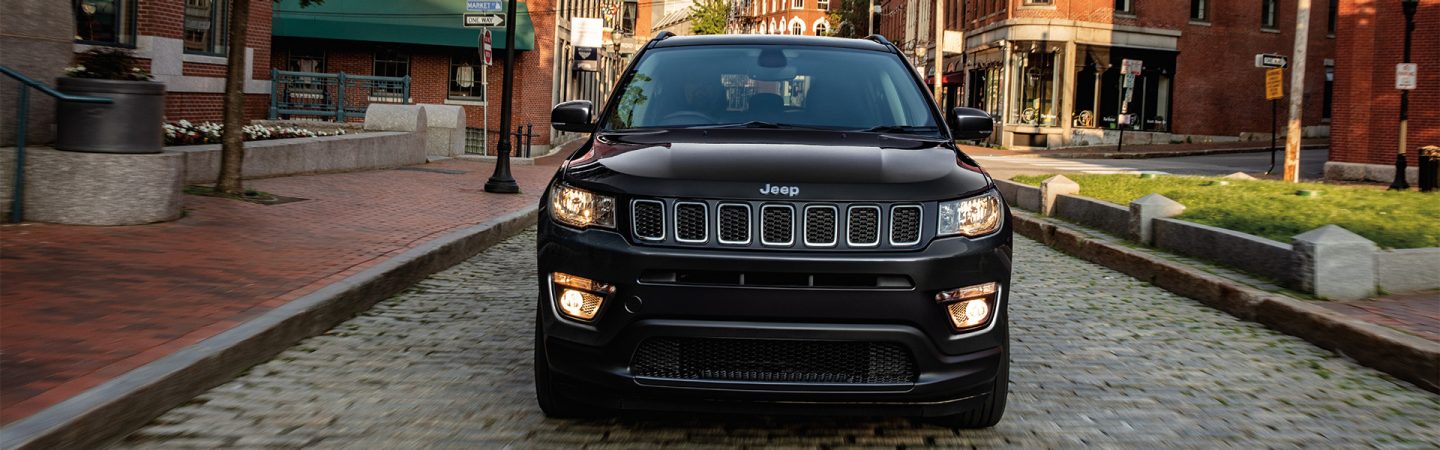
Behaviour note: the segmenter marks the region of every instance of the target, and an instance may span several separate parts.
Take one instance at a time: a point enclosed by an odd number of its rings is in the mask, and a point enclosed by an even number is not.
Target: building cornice
[[[965,45],[967,53],[994,47],[996,42],[1007,41],[1034,41],[1073,42],[1080,44],[1176,51],[1182,31],[1172,29],[1123,25],[1062,19],[1012,18],[966,32]]]

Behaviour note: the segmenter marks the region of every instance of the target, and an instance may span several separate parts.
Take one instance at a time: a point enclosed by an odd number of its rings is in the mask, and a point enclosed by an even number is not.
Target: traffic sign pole
[[[510,162],[511,142],[509,136],[511,121],[515,52],[515,17],[517,6],[516,0],[508,0],[505,23],[506,31],[505,44],[506,42],[502,87],[501,121],[499,137],[497,144],[497,156],[494,174],[490,177],[484,187],[486,192],[497,193],[519,193],[520,189],[510,172]]]

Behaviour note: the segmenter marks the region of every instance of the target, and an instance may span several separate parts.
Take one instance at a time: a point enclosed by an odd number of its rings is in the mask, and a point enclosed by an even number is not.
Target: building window
[[[1338,9],[1339,7],[1338,0],[1331,0],[1328,2],[1327,21],[1327,26],[1328,36],[1332,37],[1335,35]]]
[[[814,34],[817,36],[824,36],[829,34],[829,24],[822,19],[817,21],[814,25]]]
[[[184,51],[188,53],[224,54],[226,41],[225,24],[226,18],[224,2],[215,0],[185,0],[183,32]]]
[[[1333,98],[1334,86],[1334,65],[1327,65],[1325,68],[1325,76],[1323,89],[1322,108],[1322,120],[1329,121],[1332,117]]]
[[[1117,13],[1132,14],[1134,13],[1134,9],[1133,0],[1115,0],[1115,10]]]
[[[622,34],[631,35],[635,33],[636,22],[638,14],[638,2],[634,1],[626,1],[622,7],[622,13],[621,28]]]
[[[75,0],[73,5],[75,17],[75,40],[83,43],[109,45],[130,46],[135,45],[135,24],[136,2],[132,0]]]
[[[792,35],[803,35],[804,29],[803,24],[798,22],[791,23],[791,31],[790,29]]]
[[[392,77],[405,77],[409,75],[410,63],[410,55],[406,52],[388,48],[375,50],[372,71],[373,76]],[[402,88],[391,84],[385,84],[375,87],[372,91],[372,96],[393,96],[397,97],[403,95]]]
[[[1208,21],[1209,15],[1208,4],[1208,0],[1191,0],[1190,15],[1190,19],[1196,21]]]
[[[1027,45],[1021,44],[1012,56],[1012,73],[1017,74],[1012,81],[1013,101],[1010,122],[1038,126],[1055,126],[1057,122],[1058,86],[1060,72],[1055,69],[1058,52],[1058,46],[1051,47],[1041,42],[1032,42]]]
[[[1262,0],[1261,27],[1268,29],[1278,29],[1278,0]]]
[[[448,98],[460,100],[479,101],[485,101],[485,85],[484,74],[486,66],[482,64],[477,53],[469,50],[461,55],[452,56],[450,64]]]
[[[794,9],[799,10],[804,8],[804,0],[793,0],[791,4],[792,9]]]
[[[824,11],[829,11],[829,0],[817,0],[817,9]]]
[[[286,66],[288,70],[292,71],[318,73],[324,73],[326,69],[326,54],[324,50],[310,49],[293,49],[289,51]]]
[[[1054,0],[1025,0],[1024,3],[1026,5],[1052,5]]]

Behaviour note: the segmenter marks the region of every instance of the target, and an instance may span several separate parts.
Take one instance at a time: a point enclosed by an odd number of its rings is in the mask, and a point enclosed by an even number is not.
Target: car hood
[[[698,132],[666,132],[602,136],[581,149],[565,168],[567,181],[581,185],[592,184],[609,191],[662,196],[751,199],[778,198],[849,200],[917,200],[952,198],[988,188],[990,179],[971,159],[938,141],[866,133],[798,132],[791,130],[747,130],[742,136],[719,130]],[[765,186],[796,188],[791,192],[774,193]]]

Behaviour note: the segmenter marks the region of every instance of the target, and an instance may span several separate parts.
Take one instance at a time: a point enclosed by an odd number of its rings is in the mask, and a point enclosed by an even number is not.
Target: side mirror
[[[587,133],[593,131],[592,115],[593,105],[591,101],[585,100],[577,100],[560,103],[552,109],[551,116],[552,127],[557,130],[563,131]]]
[[[990,115],[984,111],[975,108],[957,107],[951,111],[949,125],[955,139],[964,140],[980,140],[988,138],[993,133],[994,121]]]

